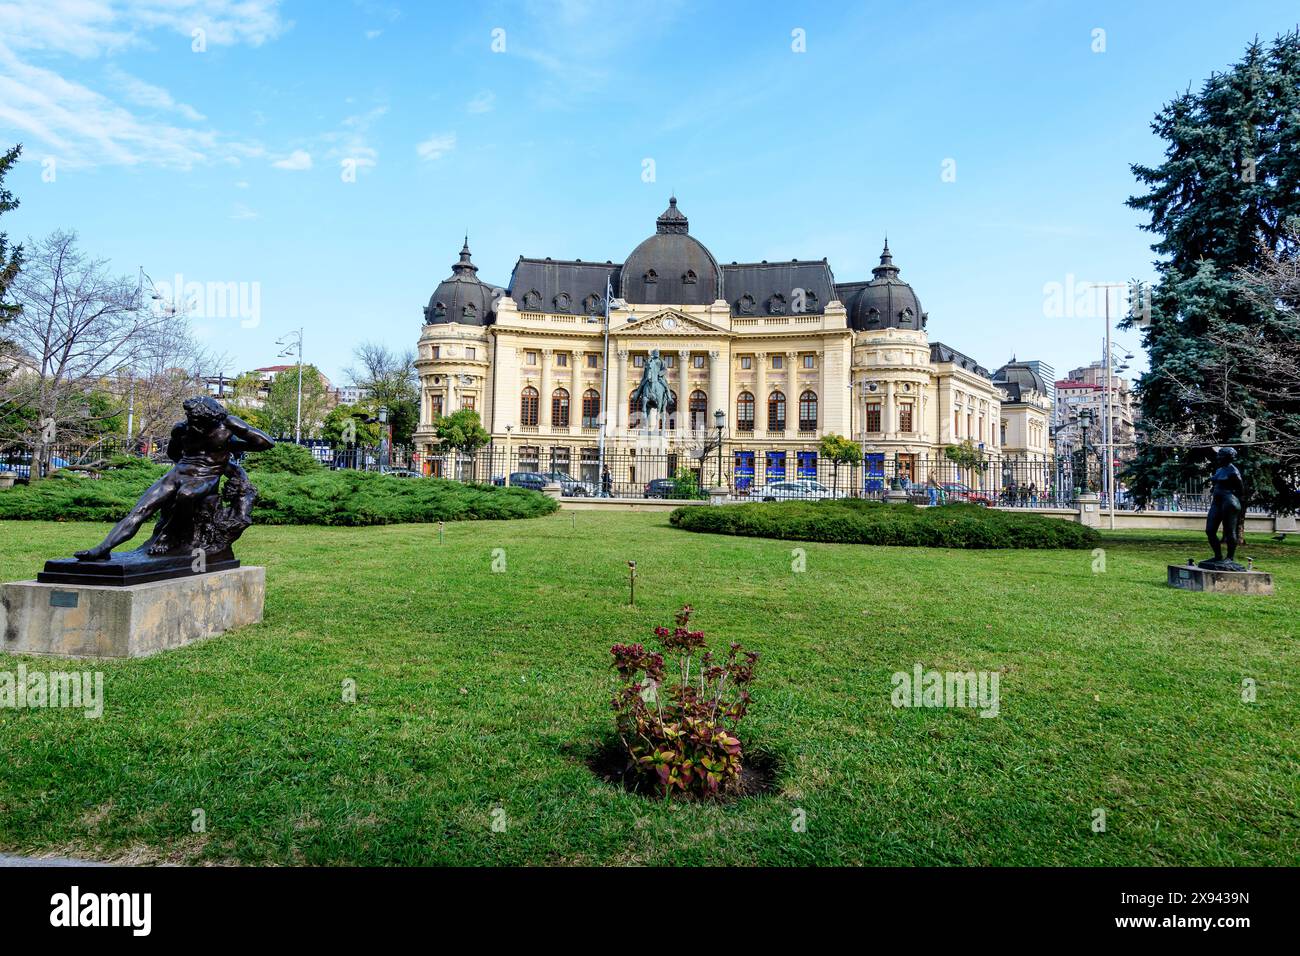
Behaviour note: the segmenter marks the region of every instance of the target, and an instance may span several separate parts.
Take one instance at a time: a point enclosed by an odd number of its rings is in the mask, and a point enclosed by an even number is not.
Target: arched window
[[[521,392],[520,426],[537,426],[539,411],[539,393],[535,388],[528,386]]]
[[[558,427],[565,427],[569,426],[570,402],[569,392],[563,388],[558,388],[552,394],[552,425]]]
[[[753,395],[747,391],[742,391],[737,399],[737,430],[753,432],[754,426],[755,404]]]
[[[818,411],[817,405],[818,401],[816,393],[811,390],[806,390],[801,394],[799,404],[799,431],[815,431],[817,427]]]
[[[775,390],[768,396],[768,429],[774,431],[784,431],[786,416],[786,402],[784,394],[779,390]]]
[[[600,394],[594,389],[588,389],[583,393],[582,416],[582,427],[587,428],[598,427],[600,412]]]
[[[702,390],[695,390],[690,395],[689,402],[690,427],[694,430],[699,430],[707,427],[707,396]]]

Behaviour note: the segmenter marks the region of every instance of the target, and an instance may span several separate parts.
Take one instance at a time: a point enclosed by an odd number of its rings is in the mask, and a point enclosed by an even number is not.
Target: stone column
[[[786,407],[787,429],[794,431],[797,436],[799,426],[799,409],[797,369],[798,353],[794,352],[785,352],[785,359],[787,370]]]
[[[767,412],[767,401],[768,393],[766,368],[768,355],[764,352],[755,353],[754,359],[757,364],[756,375],[755,420],[755,436],[759,438],[765,438],[768,429]]]
[[[734,427],[733,418],[736,410],[727,408],[726,371],[721,360],[721,351],[717,349],[709,350],[708,385],[709,407],[706,411],[706,428],[714,428],[714,412],[720,410],[726,413],[728,426]]]
[[[679,365],[679,375],[677,419],[678,431],[681,441],[685,441],[691,426],[689,415],[689,380],[690,350],[681,349],[676,353]]]
[[[616,361],[612,376],[613,388],[613,394],[606,397],[606,411],[610,425],[608,431],[621,432],[626,426],[625,394],[626,390],[626,370],[628,351],[624,349],[616,350]]]
[[[551,394],[553,389],[552,378],[552,365],[554,358],[554,351],[550,349],[541,349],[541,385],[539,403],[539,422],[541,431],[549,431],[552,423],[551,414]]]

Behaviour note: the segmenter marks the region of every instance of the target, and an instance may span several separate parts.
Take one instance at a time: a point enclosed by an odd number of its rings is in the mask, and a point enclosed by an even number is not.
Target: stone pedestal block
[[[1236,594],[1273,595],[1274,589],[1270,573],[1256,571],[1233,571],[1211,570],[1189,565],[1168,565],[1167,570],[1167,584],[1172,587],[1191,591]]]
[[[126,658],[145,656],[261,621],[264,601],[265,568],[252,566],[123,587],[45,583],[26,581],[0,585],[0,649],[10,653],[74,657]]]

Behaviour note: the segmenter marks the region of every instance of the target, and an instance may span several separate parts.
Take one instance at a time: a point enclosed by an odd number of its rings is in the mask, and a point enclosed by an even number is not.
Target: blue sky
[[[23,141],[26,160],[10,179],[23,205],[4,224],[17,237],[74,227],[88,250],[132,275],[140,265],[158,282],[240,283],[259,292],[258,320],[203,315],[195,324],[235,371],[276,362],[276,338],[304,325],[307,356],[337,382],[361,339],[410,348],[420,332],[422,306],[453,263],[466,229],[482,278],[504,285],[518,255],[621,260],[650,232],[671,191],[719,261],[828,257],[839,281],[868,278],[884,235],[930,316],[930,334],[996,368],[1010,356],[1041,358],[1062,371],[1100,356],[1101,324],[1084,306],[1053,315],[1045,286],[1150,277],[1150,239],[1124,201],[1136,188],[1127,165],[1160,158],[1149,120],[1167,98],[1236,60],[1252,37],[1272,38],[1300,19],[1277,2],[1077,3],[495,3],[275,2],[271,0],[0,0],[0,144]]]

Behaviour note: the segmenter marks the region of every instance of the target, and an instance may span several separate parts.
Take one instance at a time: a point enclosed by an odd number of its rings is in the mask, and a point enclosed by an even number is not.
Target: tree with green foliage
[[[365,403],[360,402],[356,404],[341,404],[334,407],[326,416],[322,426],[321,437],[335,447],[355,446],[366,447],[378,446],[380,439],[379,423],[371,420],[377,418],[376,412]]]
[[[491,440],[491,436],[482,426],[477,412],[471,409],[461,409],[451,414],[438,418],[434,423],[433,428],[438,440],[438,449],[444,452],[456,450],[471,456]]]
[[[821,456],[830,460],[833,464],[833,492],[838,494],[838,469],[843,463],[855,467],[862,461],[862,449],[858,443],[847,437],[832,433],[827,433],[819,442],[819,452]]]
[[[265,430],[277,438],[294,436],[298,413],[299,370],[296,365],[274,374],[261,413],[268,426]],[[304,364],[301,371],[301,435],[305,438],[321,437],[321,429],[329,408],[329,398],[324,377],[314,365]]]
[[[1283,511],[1295,511],[1300,504],[1296,489],[1299,464],[1279,451],[1276,440],[1300,414],[1300,393],[1278,388],[1268,365],[1234,360],[1229,343],[1250,342],[1287,348],[1297,332],[1294,321],[1251,294],[1250,276],[1265,268],[1270,258],[1294,256],[1297,237],[1287,222],[1300,214],[1300,33],[1294,30],[1266,45],[1252,42],[1241,62],[1210,76],[1198,91],[1182,93],[1157,113],[1152,129],[1167,143],[1164,161],[1157,166],[1133,165],[1134,175],[1149,191],[1129,199],[1127,204],[1150,215],[1144,228],[1160,237],[1155,243],[1157,283],[1139,295],[1125,325],[1141,327],[1151,369],[1137,384],[1142,420],[1137,457],[1126,473],[1135,496],[1142,501],[1174,491],[1187,480],[1207,478],[1218,445],[1237,446],[1250,502]]]
[[[18,245],[10,249],[7,234],[0,230],[0,385],[12,371],[11,364],[15,346],[4,337],[3,328],[18,313],[20,306],[9,299],[8,291],[17,276],[22,264],[23,247]],[[4,186],[4,178],[16,162],[21,152],[21,145],[17,145],[0,155],[0,215],[16,209],[19,203]],[[4,399],[0,398],[0,413],[3,412]]]
[[[419,422],[419,397],[418,374],[415,364],[415,354],[412,350],[396,353],[377,343],[363,342],[353,353],[358,366],[345,370],[355,384],[366,389],[365,405],[375,410],[382,406],[388,408],[388,421],[394,445],[410,445]]]

